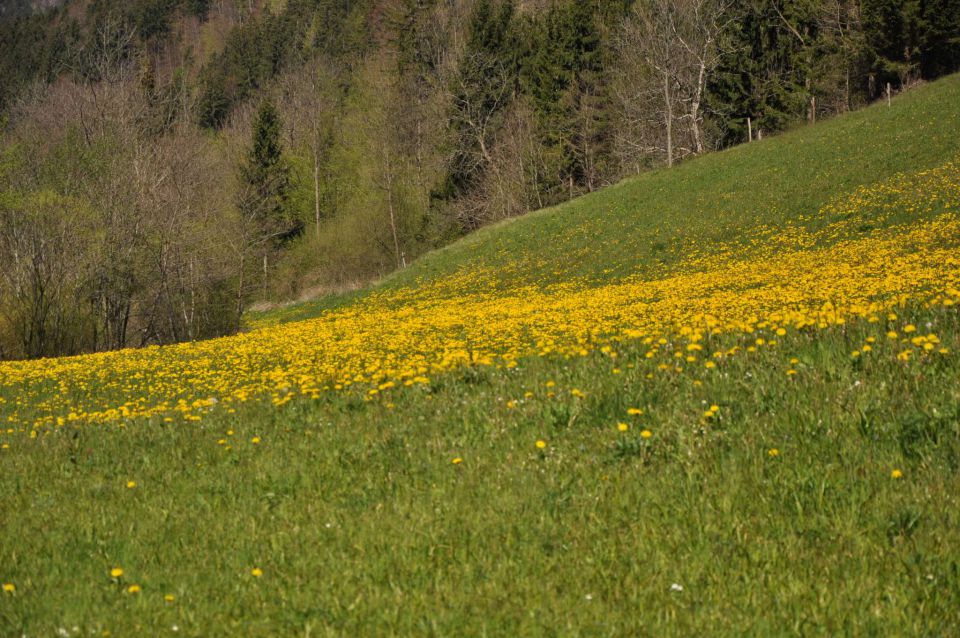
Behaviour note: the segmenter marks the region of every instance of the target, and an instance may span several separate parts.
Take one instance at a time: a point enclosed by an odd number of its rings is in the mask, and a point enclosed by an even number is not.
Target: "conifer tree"
[[[496,170],[490,148],[503,115],[514,95],[517,75],[516,46],[512,29],[514,10],[512,0],[479,0],[472,12],[468,27],[466,45],[450,87],[451,100],[450,127],[453,138],[447,164],[447,177],[433,193],[434,199],[449,201],[469,194],[486,170]],[[467,220],[467,227],[473,223]]]
[[[597,148],[605,142],[604,102],[606,98],[603,73],[603,56],[594,7],[588,3],[570,3],[551,7],[542,23],[537,26],[531,54],[524,65],[524,87],[530,98],[539,123],[544,148],[547,174],[553,178],[552,189],[559,191],[556,196],[573,195],[575,186],[586,186],[592,189],[598,172],[596,166]]]
[[[281,138],[281,122],[277,109],[269,99],[262,102],[254,123],[252,144],[246,161],[241,168],[241,179],[243,186],[240,207],[246,219],[251,221],[258,231],[261,241],[278,245],[293,237],[302,229],[302,224],[287,211],[290,185],[290,170],[283,157]]]

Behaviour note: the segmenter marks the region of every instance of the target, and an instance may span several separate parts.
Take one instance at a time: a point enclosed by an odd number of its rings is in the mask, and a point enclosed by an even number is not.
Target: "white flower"
[[[682,592],[683,590],[683,586],[677,583],[673,583],[670,587],[670,591],[675,592]]]

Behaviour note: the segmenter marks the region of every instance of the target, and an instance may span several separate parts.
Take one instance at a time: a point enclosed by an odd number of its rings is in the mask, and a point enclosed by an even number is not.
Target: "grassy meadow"
[[[243,335],[195,344],[0,365],[0,636],[643,635],[950,635],[960,622],[960,374],[960,75],[910,91],[892,103],[636,178],[573,202],[479,232],[360,293],[251,315]]]

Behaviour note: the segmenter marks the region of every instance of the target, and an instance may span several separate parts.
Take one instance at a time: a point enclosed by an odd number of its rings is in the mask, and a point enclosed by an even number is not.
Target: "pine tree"
[[[261,240],[277,246],[296,235],[302,230],[302,223],[289,213],[288,206],[290,183],[290,170],[284,159],[281,138],[282,131],[279,113],[270,100],[264,100],[261,104],[255,121],[252,144],[246,161],[241,168],[241,180],[244,186],[240,207],[246,219],[251,221],[256,228]]]
[[[525,92],[529,95],[538,120],[545,152],[546,170],[554,182],[546,187],[557,192],[554,198],[572,195],[576,186],[594,187],[598,174],[597,157],[604,154],[597,151],[604,143],[606,125],[604,113],[606,99],[604,81],[603,52],[594,8],[590,3],[574,2],[551,7],[543,21],[535,26],[532,51],[525,61],[523,76]]]
[[[514,6],[511,0],[479,0],[475,6],[469,22],[465,49],[459,61],[459,67],[450,87],[452,99],[450,114],[450,127],[453,139],[447,165],[447,174],[443,182],[432,194],[434,199],[448,201],[468,194],[493,162],[490,152],[490,147],[503,115],[514,95],[517,76],[517,44],[514,38],[513,27]]]

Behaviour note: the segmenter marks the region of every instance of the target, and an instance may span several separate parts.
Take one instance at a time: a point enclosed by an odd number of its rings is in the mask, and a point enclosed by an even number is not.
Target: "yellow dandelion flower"
[[[136,487],[137,483],[133,480],[129,480],[128,482],[127,480],[126,486],[128,489],[132,489]]]
[[[898,469],[894,469],[891,473],[891,478],[895,479],[899,479],[903,477],[903,473],[902,471]]]
[[[127,592],[133,594],[139,593],[141,592],[141,588],[140,586],[136,584],[132,584],[127,588]]]
[[[464,460],[460,457],[457,457],[452,460],[452,464],[454,465],[458,465],[462,463],[463,461]]]
[[[121,568],[119,567],[115,567],[110,570],[110,576],[114,578],[119,578],[123,576],[124,572],[125,571]]]
[[[768,455],[772,458],[778,457],[780,455],[780,451],[776,448],[772,448],[768,450]]]
[[[16,586],[12,583],[3,583],[2,588],[3,592],[8,593],[14,593],[16,590]]]
[[[644,414],[643,410],[638,408],[630,408],[626,411],[628,415],[635,416]]]
[[[172,594],[167,593],[169,594],[164,595],[164,600],[169,603],[175,601],[175,596]]]
[[[258,578],[262,576],[263,574],[263,570],[258,567],[254,567],[255,568],[252,568],[250,573],[254,577]]]
[[[640,433],[641,438],[648,439],[652,437],[652,433],[650,430],[646,429]]]
[[[629,425],[626,423],[620,422],[617,427],[620,432],[627,432],[629,429]]]
[[[536,448],[542,450],[546,448],[547,444],[545,440],[541,439],[537,440],[535,444]]]

